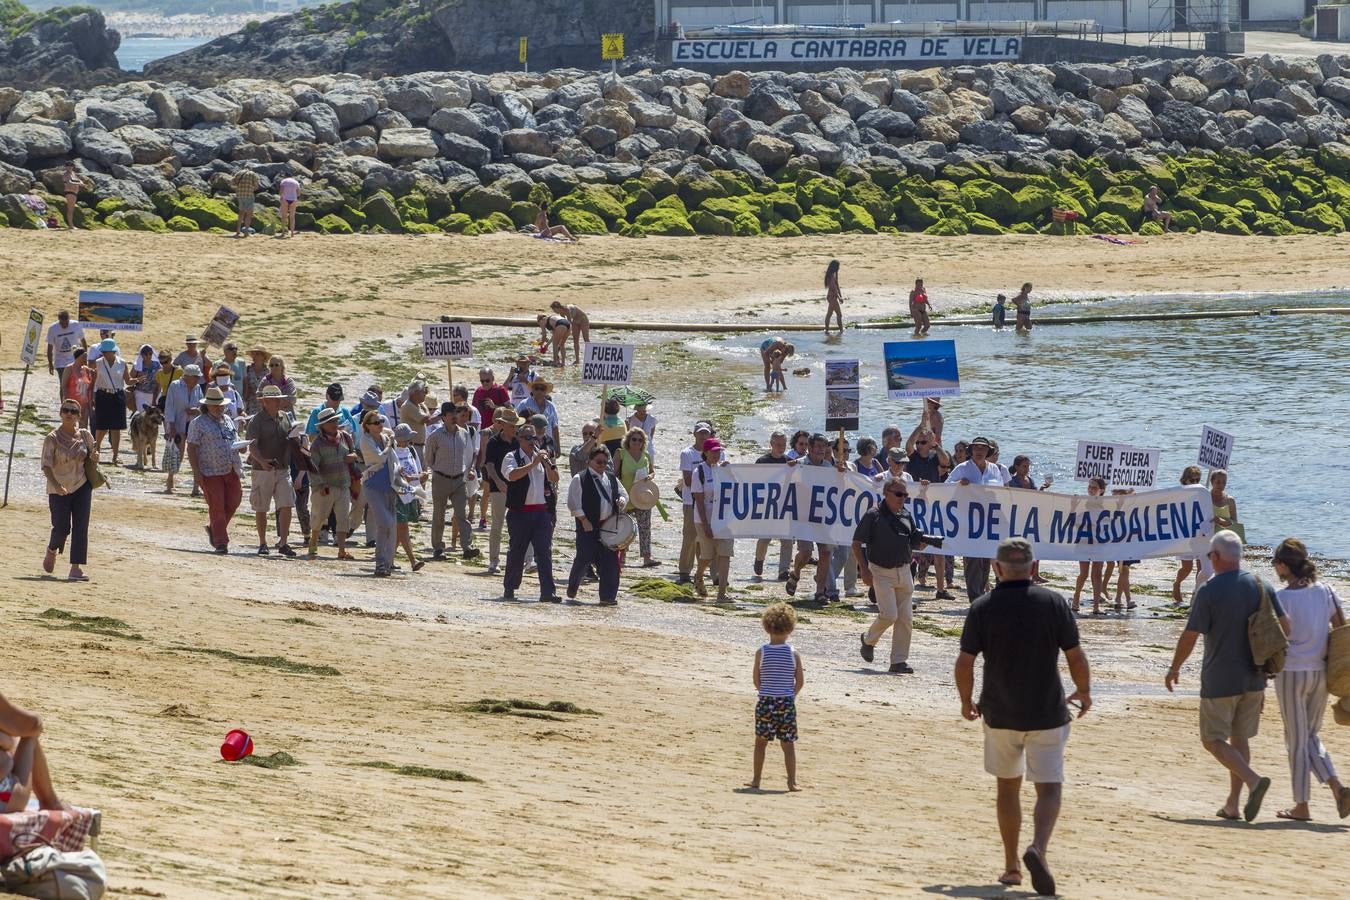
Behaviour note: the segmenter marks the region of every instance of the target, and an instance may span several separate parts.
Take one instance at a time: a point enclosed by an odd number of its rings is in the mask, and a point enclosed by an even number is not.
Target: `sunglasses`
[[[64,408],[60,410],[60,415],[79,415],[80,411],[75,409]]]
[[[916,445],[922,446],[926,445],[930,442],[926,440],[917,440],[919,441],[915,441]]]
[[[518,434],[518,439],[521,441],[527,441],[532,442],[536,440],[536,436],[532,435]]]
[[[282,364],[276,363],[271,363],[270,365],[269,363],[269,368],[282,368]]]
[[[885,492],[893,496],[896,496],[904,498],[909,496],[907,492],[901,491],[895,491],[894,490]]]

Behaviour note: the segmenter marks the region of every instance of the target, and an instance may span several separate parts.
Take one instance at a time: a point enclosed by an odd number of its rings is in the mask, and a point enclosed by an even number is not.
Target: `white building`
[[[898,22],[907,24],[962,21],[991,22],[1095,20],[1106,31],[1147,31],[1170,30],[1166,23],[1183,30],[1188,17],[1196,30],[1214,30],[1199,27],[1206,19],[1213,23],[1217,0],[838,0],[654,0],[658,25],[677,23],[687,30],[710,26],[749,25],[854,26]],[[1254,26],[1261,23],[1294,21],[1312,14],[1313,0],[1231,0],[1230,19]]]

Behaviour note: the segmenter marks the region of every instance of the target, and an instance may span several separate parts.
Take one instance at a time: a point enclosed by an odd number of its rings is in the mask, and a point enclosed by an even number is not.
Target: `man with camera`
[[[875,591],[878,614],[866,633],[861,636],[860,654],[865,661],[873,662],[875,648],[888,628],[892,629],[892,637],[890,673],[912,674],[914,670],[907,663],[913,632],[913,581],[910,565],[913,553],[925,546],[926,538],[917,528],[904,504],[908,494],[907,482],[902,476],[890,475],[884,482],[881,503],[863,515],[855,531],[852,547],[862,581]]]
[[[547,504],[548,485],[556,485],[559,477],[555,464],[547,452],[538,449],[539,436],[534,425],[526,424],[516,431],[519,448],[505,455],[500,472],[506,483],[506,518],[509,540],[504,579],[504,598],[512,601],[522,580],[526,547],[533,548],[540,586],[542,602],[561,603],[561,597],[556,593],[552,570],[552,542],[554,523]]]

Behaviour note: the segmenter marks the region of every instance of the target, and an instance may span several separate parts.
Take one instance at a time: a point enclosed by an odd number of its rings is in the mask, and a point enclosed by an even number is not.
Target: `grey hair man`
[[[775,430],[770,434],[768,452],[755,459],[756,464],[787,464],[787,435],[782,430]],[[793,540],[779,540],[778,567],[778,581],[786,581],[791,567],[793,554]],[[759,539],[756,544],[753,571],[757,580],[762,578],[764,564],[772,539]]]
[[[1089,663],[1080,645],[1075,617],[1064,597],[1030,581],[1035,554],[1026,539],[1014,538],[1001,541],[993,564],[997,575],[996,588],[973,601],[964,624],[954,674],[964,719],[984,719],[984,769],[997,779],[997,816],[1005,853],[1005,868],[998,882],[1010,886],[1023,882],[1018,853],[1021,819],[1020,793],[1024,775],[1036,786],[1033,839],[1020,858],[1030,872],[1033,888],[1041,895],[1054,895],[1056,884],[1047,862],[1048,846],[1061,806],[1064,752],[1072,718],[1067,704],[1076,704],[1079,718],[1091,708]],[[1066,700],[1057,665],[1062,651],[1076,689]],[[984,656],[984,676],[978,704],[973,699],[975,660]]]
[[[1190,656],[1199,637],[1205,635],[1200,685],[1199,719],[1202,745],[1230,772],[1229,793],[1217,816],[1234,821],[1240,814],[1249,822],[1256,818],[1271,781],[1251,768],[1249,739],[1257,734],[1263,705],[1266,678],[1255,666],[1248,635],[1248,620],[1259,608],[1262,590],[1267,593],[1286,635],[1292,628],[1273,588],[1255,575],[1241,571],[1242,542],[1236,533],[1222,529],[1211,538],[1208,559],[1215,574],[1195,591],[1186,627],[1178,640],[1172,663],[1163,681],[1170,692],[1180,680],[1180,670]],[[1240,812],[1238,804],[1244,784],[1248,790],[1248,800]]]
[[[861,516],[854,533],[852,550],[862,581],[875,592],[878,613],[867,632],[862,635],[860,653],[865,661],[872,662],[875,647],[888,629],[892,629],[891,662],[889,672],[899,674],[913,674],[908,662],[913,630],[913,581],[910,566],[914,553],[923,546],[922,535],[905,507],[909,484],[902,476],[892,475],[885,478],[881,502]]]

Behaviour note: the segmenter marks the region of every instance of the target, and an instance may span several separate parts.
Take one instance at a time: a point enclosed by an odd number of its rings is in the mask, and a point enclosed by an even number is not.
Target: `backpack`
[[[1268,678],[1274,677],[1283,669],[1289,644],[1288,639],[1275,613],[1269,592],[1261,578],[1253,576],[1256,580],[1259,597],[1259,609],[1248,618],[1248,635],[1251,652],[1258,671]]]

